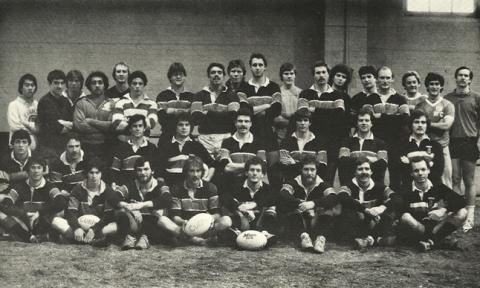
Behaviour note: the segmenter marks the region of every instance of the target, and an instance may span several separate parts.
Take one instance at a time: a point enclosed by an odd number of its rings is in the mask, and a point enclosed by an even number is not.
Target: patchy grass
[[[419,253],[410,247],[374,248],[364,251],[355,251],[346,247],[327,243],[327,251],[321,255],[302,252],[286,243],[281,243],[277,246],[265,251],[253,252],[233,250],[225,247],[196,247],[192,246],[173,248],[160,245],[145,251],[119,251],[117,246],[100,249],[87,246],[73,245],[62,245],[50,243],[30,244],[4,241],[0,241],[0,287],[7,287],[480,287],[480,231],[478,226],[468,234],[458,233],[464,251],[437,250],[426,253]]]

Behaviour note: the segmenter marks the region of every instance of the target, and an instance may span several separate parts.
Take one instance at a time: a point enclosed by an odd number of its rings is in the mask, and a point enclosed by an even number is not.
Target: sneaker
[[[194,236],[189,239],[192,244],[200,246],[205,246],[207,244],[207,240],[203,238],[195,236]]]
[[[325,249],[325,246],[326,240],[324,236],[317,236],[315,240],[313,248],[315,252],[320,253],[324,253]]]
[[[105,236],[100,236],[102,237],[95,237],[90,244],[91,245],[95,247],[108,247],[110,243],[109,242]]]
[[[121,247],[121,250],[128,250],[133,249],[135,248],[136,238],[130,235],[127,235],[124,240]]]
[[[31,235],[29,239],[29,242],[32,243],[38,243],[40,242],[38,238],[36,237],[38,236],[32,235]]]
[[[474,225],[473,221],[468,219],[464,222],[462,229],[463,227],[463,232],[466,233],[473,229]]]
[[[391,236],[378,237],[377,240],[377,244],[380,246],[393,246],[395,244],[396,240],[396,236],[393,235]]]
[[[265,247],[270,247],[277,243],[278,237],[276,235],[272,234],[265,230],[264,230],[260,233],[264,234],[267,239],[267,243]]]
[[[313,245],[312,240],[308,233],[305,232],[300,235],[301,241],[301,248],[305,250],[309,250],[313,249],[314,246]]]
[[[355,242],[357,250],[358,249],[362,249],[373,246],[373,245],[375,241],[373,237],[369,235],[365,238],[355,238]]]
[[[145,235],[141,235],[137,242],[136,241],[135,248],[137,250],[144,250],[150,248],[150,245],[148,237]]]
[[[434,244],[433,240],[429,239],[425,241],[419,241],[419,245],[420,251],[424,252],[432,250]]]

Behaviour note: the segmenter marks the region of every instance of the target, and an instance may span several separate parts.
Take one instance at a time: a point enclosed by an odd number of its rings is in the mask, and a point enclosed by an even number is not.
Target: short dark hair
[[[354,163],[355,163],[354,165],[355,169],[359,167],[358,166],[365,164],[363,163],[367,163],[371,164],[369,159],[368,158],[364,156],[359,156],[361,157],[356,158]]]
[[[263,61],[266,68],[268,66],[266,58],[262,53],[255,52],[251,54],[249,59],[249,63],[250,67],[252,64],[252,60],[255,58],[260,59],[264,60]]]
[[[86,85],[88,90],[92,92],[91,83],[93,77],[101,77],[104,83],[105,90],[108,89],[109,85],[109,81],[107,76],[106,75],[106,74],[101,71],[92,71],[88,76],[85,82],[85,86]]]
[[[414,120],[418,119],[423,116],[424,117],[426,118],[427,124],[427,130],[430,126],[430,121],[427,115],[423,110],[419,109],[415,109],[410,113],[409,124],[409,128],[412,133],[413,131],[412,127]]]
[[[266,162],[259,157],[257,156],[255,156],[249,159],[245,162],[245,171],[248,171],[251,165],[260,165],[262,170],[262,173],[266,173],[267,169]]]
[[[360,77],[365,74],[372,74],[376,79],[378,75],[375,67],[371,65],[366,65],[368,66],[361,66],[358,71],[358,73],[359,77]]]
[[[317,159],[312,155],[306,155],[300,162],[300,167],[302,168],[306,165],[310,164],[314,164],[316,167],[318,164]]]
[[[192,126],[191,129],[193,129],[193,120],[191,114],[186,112],[180,112],[175,118],[175,126],[177,126],[179,122],[187,122]]]
[[[413,167],[413,163],[416,163],[424,161],[426,164],[429,170],[431,167],[431,166],[429,162],[425,157],[420,156],[416,156],[414,157],[413,157],[409,159],[410,161],[410,168],[412,171]]]
[[[38,87],[37,82],[37,80],[35,76],[29,73],[22,75],[18,83],[18,90],[19,94],[23,94],[22,93],[23,86],[25,81],[28,80],[32,81],[34,83],[35,87],[34,93],[36,92]]]
[[[241,69],[244,76],[246,73],[246,69],[245,65],[243,61],[239,59],[234,59],[236,60],[231,60],[228,64],[227,68],[227,72],[230,73],[230,72],[233,68],[237,68],[237,67]]]
[[[69,141],[71,140],[75,140],[81,143],[79,144],[83,143],[82,142],[78,134],[76,133],[70,132],[66,135],[66,139],[67,141],[65,143],[65,147],[67,146]]]
[[[253,108],[249,105],[245,107],[242,107],[236,112],[235,121],[238,119],[238,116],[249,116],[252,121],[253,121]]]
[[[358,122],[358,120],[360,116],[369,115],[370,117],[370,121],[371,119],[373,123],[373,118],[374,116],[372,110],[367,107],[363,107],[358,111],[356,119]]]
[[[458,68],[455,71],[455,78],[456,78],[460,70],[466,69],[469,70],[469,76],[471,81],[473,78],[473,73],[472,69],[466,66],[462,66]]]
[[[295,122],[305,118],[309,119],[310,123],[311,122],[311,118],[312,114],[308,109],[299,109],[301,110],[297,110],[294,114],[294,116],[293,118]]]
[[[11,143],[12,147],[15,141],[21,139],[19,140],[27,139],[29,146],[31,143],[32,142],[30,133],[26,130],[25,129],[21,129],[16,131],[12,134],[10,145]]]
[[[65,73],[61,70],[56,69],[51,71],[50,71],[47,76],[47,80],[50,85],[53,81],[53,80],[57,79],[66,81],[66,77]]]
[[[445,80],[443,76],[437,73],[431,72],[429,72],[426,77],[424,82],[426,89],[431,81],[438,81],[440,84],[442,88],[442,92],[443,91],[443,87],[445,82]]]
[[[323,61],[316,61],[313,65],[311,71],[312,75],[316,74],[315,73],[315,68],[318,67],[324,67],[326,68],[328,73],[330,74],[330,67]]]
[[[334,78],[336,73],[342,73],[346,75],[346,80],[344,86],[341,88],[347,88],[351,81],[352,75],[352,69],[348,66],[344,64],[336,64],[331,70],[329,74],[329,84],[332,85],[333,81]]]
[[[116,78],[115,74],[117,66],[121,65],[127,67],[127,74],[130,75],[130,71],[129,67],[126,62],[121,61],[121,62],[116,63],[113,68],[112,75],[112,77],[115,81],[116,79]]]
[[[94,168],[97,168],[102,174],[105,170],[106,166],[104,161],[99,158],[100,157],[94,156],[96,157],[91,158],[87,163],[84,170],[83,170],[85,175],[87,175],[89,171],[90,171]]]
[[[136,115],[132,115],[128,120],[128,124],[126,128],[128,132],[129,128],[130,129],[133,124],[139,121],[142,121],[146,129],[147,125],[146,118],[144,115],[138,114],[134,114]]]
[[[146,84],[148,83],[146,74],[142,71],[138,70],[133,72],[128,76],[128,84],[131,85],[132,81],[136,78],[140,78],[144,82],[144,86],[148,85]]]
[[[284,63],[280,66],[279,73],[279,77],[282,81],[282,76],[285,71],[291,71],[293,70],[295,75],[297,72],[295,66],[293,64],[286,62],[288,63]]]
[[[145,158],[142,156],[141,156],[137,158],[134,163],[134,170],[135,170],[140,167],[143,167],[147,162],[149,163],[151,168],[152,168],[152,164],[150,160],[146,158]]]
[[[43,168],[43,170],[45,170],[47,166],[47,163],[45,158],[38,156],[40,155],[33,154],[30,158],[26,165],[27,172],[29,169],[30,171],[31,166],[35,165],[33,164],[38,164],[42,166]],[[56,78],[54,79],[59,79],[57,78]]]
[[[187,77],[187,73],[185,68],[183,64],[178,62],[173,62],[169,67],[167,74],[168,79],[169,79],[173,76],[178,74],[182,74]]]
[[[223,75],[227,74],[225,73],[225,69],[224,65],[220,63],[213,62],[209,64],[207,68],[207,76],[211,75],[210,74],[210,70],[214,67],[217,67],[221,69],[223,73]]]
[[[70,70],[66,75],[66,84],[68,88],[68,81],[72,81],[76,79],[78,79],[81,83],[80,87],[82,90],[84,83],[84,79],[83,75],[80,70],[72,69],[74,70]]]
[[[421,83],[421,79],[419,73],[417,71],[413,71],[413,70],[411,71],[407,71],[407,72],[403,74],[402,79],[402,84],[405,88],[406,84],[406,79],[411,76],[414,76],[419,84]]]
[[[196,166],[201,168],[202,172],[202,176],[206,173],[205,169],[203,160],[200,157],[196,156],[191,156],[190,158],[185,161],[182,169],[182,173],[185,178],[188,174],[188,172],[191,168],[192,167]]]

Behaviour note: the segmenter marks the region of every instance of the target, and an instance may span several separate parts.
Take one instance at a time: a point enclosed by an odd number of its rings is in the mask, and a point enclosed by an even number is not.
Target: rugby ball
[[[80,226],[83,230],[88,230],[100,221],[100,218],[96,216],[91,214],[86,214],[88,215],[84,215],[78,218],[78,222]]]
[[[193,237],[194,236],[199,236],[205,234],[214,224],[214,219],[212,215],[207,213],[201,213],[194,216],[188,220],[184,228],[184,232],[188,235]]]
[[[267,243],[267,239],[265,235],[261,232],[253,230],[248,230],[241,233],[237,236],[236,243],[238,247],[243,249],[248,250],[254,251],[263,249],[266,245]]]

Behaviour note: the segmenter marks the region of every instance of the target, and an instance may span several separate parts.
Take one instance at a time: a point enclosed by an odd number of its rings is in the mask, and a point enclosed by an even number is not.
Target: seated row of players
[[[246,230],[260,230],[266,239],[266,245],[272,245],[276,237],[269,232],[279,232],[279,223],[284,223],[297,237],[302,248],[320,253],[324,252],[326,240],[354,242],[360,248],[375,245],[392,245],[398,236],[418,243],[423,250],[429,250],[435,245],[452,244],[444,239],[462,224],[466,217],[465,200],[443,184],[433,184],[428,178],[430,172],[429,161],[421,157],[414,157],[410,162],[412,182],[397,193],[385,186],[374,182],[371,178],[372,173],[369,160],[365,157],[359,157],[355,163],[355,175],[348,185],[337,192],[317,175],[317,161],[313,156],[307,156],[301,160],[301,174],[284,184],[279,193],[275,193],[268,184],[262,181],[265,174],[265,161],[255,156],[245,163],[246,179],[243,183],[227,191],[219,192],[214,184],[201,180],[205,173],[202,160],[196,156],[186,160],[183,169],[184,180],[169,187],[155,177],[150,162],[141,156],[134,163],[135,175],[127,184],[111,188],[102,179],[103,163],[97,158],[91,159],[85,167],[86,179],[72,189],[71,193],[66,193],[45,179],[46,163],[35,157],[31,158],[27,166],[28,180],[15,184],[0,195],[0,225],[24,241],[37,242],[42,234],[60,234],[65,240],[96,245],[104,245],[116,238],[122,240],[122,249],[148,249],[150,240],[176,242],[182,239],[201,246],[221,239],[231,245],[231,235]],[[188,220],[200,213],[210,213],[212,220],[210,229],[204,235],[192,235],[184,232]],[[91,223],[79,220],[86,215],[95,215],[98,220]]]
[[[250,110],[240,109],[236,118],[237,132],[223,143],[219,162],[215,163],[202,145],[189,138],[191,123],[187,114],[182,114],[177,120],[177,130],[170,140],[158,146],[162,148],[157,151],[155,145],[151,144],[144,135],[147,120],[142,115],[134,115],[129,120],[128,126],[131,136],[128,142],[121,143],[114,155],[111,172],[106,175],[112,183],[114,197],[109,198],[109,202],[99,204],[109,211],[115,211],[112,216],[101,217],[100,224],[118,223],[94,229],[88,229],[86,242],[93,241],[93,235],[97,235],[97,242],[105,241],[103,236],[114,233],[122,236],[126,248],[138,247],[148,247],[148,236],[157,231],[155,223],[172,235],[179,236],[185,223],[193,214],[200,212],[209,212],[215,215],[217,231],[231,232],[231,227],[244,229],[255,228],[277,233],[278,228],[276,205],[286,215],[291,214],[295,222],[301,219],[305,229],[314,235],[316,251],[322,251],[325,238],[334,235],[348,235],[347,233],[313,232],[331,227],[332,229],[345,226],[337,223],[351,223],[352,220],[337,220],[352,217],[340,212],[342,207],[358,207],[355,201],[349,201],[344,189],[337,195],[319,176],[322,167],[327,166],[325,152],[319,139],[310,131],[310,111],[302,109],[297,112],[294,119],[296,126],[291,138],[286,138],[280,147],[291,153],[279,152],[280,166],[286,172],[282,174],[282,183],[289,183],[278,189],[271,188],[261,181],[266,173],[265,153],[260,144],[255,145],[255,137],[249,131],[252,117]],[[5,173],[5,180],[10,180],[12,188],[19,184],[25,192],[19,193],[14,188],[5,190],[6,209],[2,216],[6,227],[26,239],[35,240],[37,222],[43,224],[48,223],[67,238],[81,239],[78,224],[67,224],[54,214],[59,213],[69,191],[72,198],[75,189],[80,189],[90,205],[95,195],[89,193],[110,190],[109,185],[101,184],[99,174],[101,167],[88,167],[78,139],[72,138],[68,141],[66,151],[61,155],[59,160],[52,164],[49,171],[43,171],[46,166],[41,164],[40,173],[35,174],[41,179],[33,180],[34,173],[27,169],[28,173],[22,172],[24,166],[31,167],[32,161],[28,147],[30,139],[26,131],[13,133],[12,139],[13,149],[10,159],[11,167],[18,170]],[[372,116],[368,109],[358,112],[358,135],[343,144],[339,154],[346,171],[340,172],[343,184],[347,184],[359,166],[352,163],[352,158],[368,158],[368,170],[378,162],[384,163],[388,158],[380,140],[374,138],[370,131]],[[435,156],[443,153],[433,153],[433,145],[427,145],[425,135],[427,120],[422,112],[418,111],[412,114],[412,133],[405,147],[409,147],[398,160],[407,166],[404,185],[411,185],[411,176],[415,177],[408,168],[417,157],[424,157],[428,172],[422,171],[422,178],[429,174],[431,164],[440,166],[443,160],[435,160]],[[39,201],[48,203],[44,208],[14,212],[8,200],[14,203],[19,199],[18,194],[25,194],[25,200],[20,200],[19,204],[24,202],[33,203],[35,195],[30,193],[32,187],[43,187],[42,183],[50,183]],[[220,167],[218,175],[224,175],[217,183],[223,193],[216,193],[216,186],[208,181],[214,173],[214,166]],[[402,205],[397,200],[391,202],[387,215],[400,215]],[[307,201],[315,188],[321,184],[323,200]],[[196,158],[197,173],[186,173],[193,168],[189,168],[186,163],[191,163],[190,154],[198,155],[206,159]],[[154,218],[146,216],[146,224],[138,225],[143,218],[141,211],[147,208],[155,208]],[[389,220],[380,221],[383,231],[390,231],[395,216],[390,216]],[[301,233],[302,247],[309,247],[312,239],[306,233]],[[373,237],[356,237],[360,246],[372,242]],[[173,196],[169,205],[169,195],[163,195],[171,190],[178,191],[177,202]],[[167,184],[152,177],[152,170],[165,179]],[[386,209],[382,207],[369,212],[377,216]],[[20,223],[27,223],[31,226],[17,225],[11,219],[22,219]],[[169,211],[172,218],[165,217],[159,209]],[[287,208],[293,203],[297,203],[294,213]],[[252,167],[247,159],[255,159],[257,167]],[[359,203],[364,204],[366,195],[358,196]],[[380,238],[375,240],[381,243],[384,236],[380,232],[376,232]],[[191,237],[195,243],[204,243],[202,239]],[[307,170],[305,160],[310,158],[311,167]],[[301,215],[308,210],[305,217],[294,216],[297,210]],[[144,195],[158,186],[157,193]],[[221,212],[220,201],[229,213]],[[377,173],[384,174],[385,164],[377,166],[383,167]],[[462,199],[459,195],[454,202],[462,204]],[[75,222],[69,213],[66,213],[66,219]],[[439,188],[438,180],[435,176],[432,180]],[[390,199],[390,193],[384,193],[384,199]],[[155,194],[163,201],[150,198]],[[177,216],[175,211],[188,211]],[[97,180],[89,183],[90,175]],[[212,163],[209,168],[205,168],[204,163]],[[369,188],[374,182],[369,180],[369,185],[363,188]],[[345,225],[351,227],[362,227],[362,225]],[[44,172],[50,181],[45,182]],[[139,213],[122,213],[139,210]],[[134,236],[140,236],[138,241],[134,241]],[[422,191],[428,191],[429,183]],[[323,217],[312,217],[322,213]],[[438,207],[445,208],[445,202]],[[429,231],[428,238],[434,238]],[[246,181],[243,176],[245,172],[247,176]],[[256,154],[261,157],[252,158]],[[127,204],[131,200],[136,203]],[[447,200],[449,206],[453,202]],[[131,184],[133,178],[136,184]],[[227,179],[234,181],[221,181]],[[414,203],[412,207],[419,206]]]

